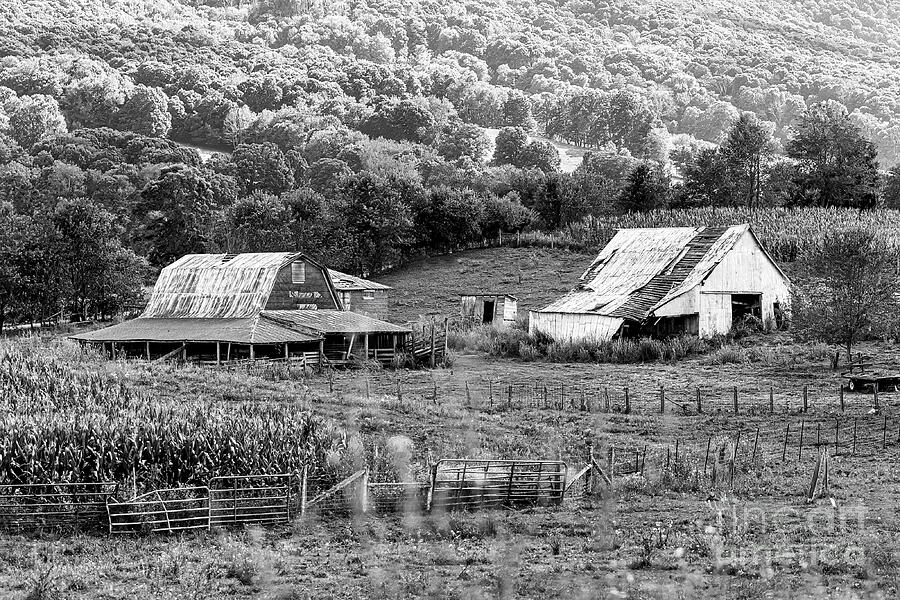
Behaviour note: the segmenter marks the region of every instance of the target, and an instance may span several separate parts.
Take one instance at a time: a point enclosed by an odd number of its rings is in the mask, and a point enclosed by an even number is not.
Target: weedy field
[[[676,364],[616,365],[563,365],[458,356],[452,368],[418,372],[358,371],[290,381],[232,371],[108,361],[75,352],[66,342],[25,340],[10,343],[15,352],[43,354],[45,361],[116,378],[118,390],[157,402],[216,407],[209,415],[258,409],[302,412],[333,431],[344,431],[340,462],[391,460],[388,439],[404,435],[412,440],[407,457],[415,477],[426,477],[427,465],[444,456],[561,458],[573,466],[583,464],[592,445],[602,464],[606,449],[650,448],[643,476],[619,476],[596,497],[555,507],[517,511],[381,517],[362,515],[348,519],[310,516],[287,527],[176,536],[110,537],[103,535],[4,535],[0,540],[0,596],[18,598],[209,598],[232,597],[289,598],[554,598],[692,598],[895,597],[900,563],[896,505],[900,482],[893,465],[899,455],[897,394],[881,394],[879,415],[871,415],[871,395],[847,393],[843,412],[826,348],[793,345],[787,338],[766,336],[745,343],[760,347],[760,360],[717,365],[704,356]],[[713,486],[700,458],[708,440],[731,439],[735,431],[781,432],[788,422],[793,428],[784,460],[779,437],[765,438],[752,458],[745,440],[733,483],[723,476]],[[840,419],[845,449],[831,460],[830,491],[807,503],[806,493],[817,452],[809,440],[801,457],[795,428],[802,421],[809,431]],[[611,408],[595,395],[590,411],[568,402],[561,410],[516,394],[511,405],[499,400],[505,380],[544,386],[610,390]],[[671,447],[679,440],[682,468],[665,470],[664,449]],[[680,408],[699,386],[703,390],[704,414]],[[900,358],[891,346],[873,345],[863,349],[890,361]],[[858,420],[858,449],[848,452],[849,422]],[[664,384],[670,404],[659,414],[658,385]],[[624,386],[631,390],[631,414],[621,412]],[[741,390],[739,415],[731,414],[733,386]],[[768,387],[777,390],[775,415],[768,412]],[[890,433],[882,446],[880,421],[887,415]],[[802,414],[802,386],[808,385],[808,411]],[[490,405],[484,384],[498,397]],[[395,395],[399,377],[403,397]]]

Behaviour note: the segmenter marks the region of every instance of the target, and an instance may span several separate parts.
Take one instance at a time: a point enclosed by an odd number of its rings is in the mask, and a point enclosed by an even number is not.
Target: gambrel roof
[[[658,308],[702,283],[745,233],[755,236],[747,224],[726,227],[685,227],[620,229],[580,278],[581,282],[577,288],[544,308],[539,312],[574,313],[590,313],[636,321],[643,321]],[[762,249],[771,262],[771,257]]]

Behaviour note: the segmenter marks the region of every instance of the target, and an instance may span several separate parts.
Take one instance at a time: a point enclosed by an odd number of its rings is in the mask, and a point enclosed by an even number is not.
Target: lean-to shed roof
[[[74,339],[92,342],[230,342],[242,344],[276,344],[288,342],[307,342],[319,340],[322,335],[313,331],[292,329],[264,316],[247,318],[147,318],[141,317],[102,329],[82,333],[70,336]]]
[[[752,232],[747,224],[728,227],[689,227],[620,229],[581,277],[581,283],[576,289],[542,309],[541,312],[578,313],[591,313],[639,321],[648,317],[653,310],[701,283],[746,232]]]
[[[389,290],[393,288],[383,284],[348,274],[332,269],[328,269],[330,275],[336,289],[342,291],[371,290]]]
[[[383,333],[409,333],[408,328],[369,317],[355,312],[335,310],[274,310],[263,312],[263,316],[289,327],[306,329],[324,334]]]
[[[256,316],[264,307],[273,287],[278,271],[282,266],[299,258],[308,259],[299,253],[247,253],[234,255],[220,254],[195,254],[187,255],[162,269],[142,317],[163,318],[246,318]]]

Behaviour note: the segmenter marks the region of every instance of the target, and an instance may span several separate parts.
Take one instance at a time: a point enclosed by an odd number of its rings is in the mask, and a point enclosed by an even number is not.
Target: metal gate
[[[8,484],[0,485],[0,529],[11,531],[50,528],[73,527],[92,529],[102,527],[106,516],[105,506],[108,500],[114,497],[119,486],[112,482],[95,483]]]
[[[273,475],[223,476],[211,478],[209,485],[209,517],[211,526],[225,526],[245,523],[268,524],[289,522],[291,515],[291,488],[295,478],[289,474],[275,474]]]
[[[109,533],[157,532],[169,532],[202,529],[209,529],[209,488],[205,486],[170,488],[152,491],[125,502],[108,501],[106,505],[109,521]]]
[[[520,506],[557,504],[562,501],[565,489],[566,464],[558,461],[510,460],[440,460],[433,471],[431,496],[428,509],[439,508],[446,510],[462,508],[477,508],[489,506],[516,507]]]

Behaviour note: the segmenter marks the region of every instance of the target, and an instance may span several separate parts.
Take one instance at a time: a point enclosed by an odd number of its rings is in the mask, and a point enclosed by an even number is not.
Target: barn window
[[[291,264],[291,275],[293,284],[301,284],[305,283],[306,277],[306,266],[304,262],[295,262]]]
[[[372,300],[375,298],[375,294],[373,290],[364,290],[363,293],[363,299],[368,300]]]

